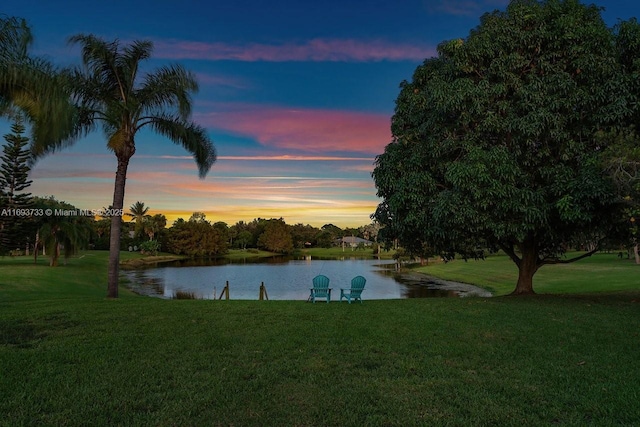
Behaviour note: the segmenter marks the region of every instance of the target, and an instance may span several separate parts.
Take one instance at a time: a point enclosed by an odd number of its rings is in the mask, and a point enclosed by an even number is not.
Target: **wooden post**
[[[265,285],[264,286],[264,282],[261,282],[260,288],[259,299],[260,300],[268,300],[268,297]]]
[[[225,295],[225,299],[228,300],[229,300],[229,283],[230,282],[226,281],[226,284],[221,293],[219,299],[222,299],[222,296]]]

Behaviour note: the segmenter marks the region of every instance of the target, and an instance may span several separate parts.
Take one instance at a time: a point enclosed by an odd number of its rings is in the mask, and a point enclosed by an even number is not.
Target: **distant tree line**
[[[170,227],[159,229],[157,236],[159,247],[165,252],[196,257],[210,257],[224,254],[230,249],[238,249],[242,250],[257,249],[284,254],[288,254],[301,249],[312,247],[322,247],[327,248],[335,245],[338,240],[345,236],[353,236],[376,240],[378,227],[373,224],[356,228],[341,228],[332,224],[327,224],[319,228],[306,224],[299,223],[292,225],[286,224],[283,218],[273,218],[269,219],[257,218],[249,222],[240,221],[231,226],[224,222],[209,222],[203,212],[195,212],[187,221],[182,218],[177,219]]]

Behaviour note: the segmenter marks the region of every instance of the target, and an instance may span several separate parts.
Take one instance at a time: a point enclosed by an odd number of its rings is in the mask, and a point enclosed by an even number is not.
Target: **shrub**
[[[160,249],[160,245],[158,241],[153,240],[149,240],[142,243],[141,243],[139,247],[142,254],[150,253],[152,255],[156,255],[157,253]]]

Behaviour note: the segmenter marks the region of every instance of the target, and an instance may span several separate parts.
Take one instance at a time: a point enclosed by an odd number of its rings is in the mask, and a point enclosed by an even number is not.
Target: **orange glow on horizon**
[[[281,209],[272,207],[258,208],[239,206],[225,206],[220,209],[199,211],[206,215],[206,219],[212,223],[223,221],[229,226],[234,226],[238,221],[250,222],[258,218],[268,219],[275,218],[283,218],[288,225],[292,225],[300,223],[313,226],[319,228],[326,224],[333,224],[341,228],[350,227],[360,227],[371,223],[370,215],[375,211],[377,205],[365,203],[361,205],[336,208],[327,207],[309,208],[293,208]],[[167,217],[167,227],[170,227],[179,217],[187,221],[194,212],[175,210],[154,210],[148,212],[152,215],[161,213]]]

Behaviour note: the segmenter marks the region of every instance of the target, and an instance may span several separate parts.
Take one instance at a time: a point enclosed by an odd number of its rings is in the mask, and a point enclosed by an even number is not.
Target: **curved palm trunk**
[[[121,231],[121,216],[115,215],[111,217],[110,248],[108,268],[108,298],[118,298],[119,272],[120,239]],[[124,201],[127,168],[131,155],[125,155],[117,154],[118,161],[115,182],[112,208],[114,212],[122,212]]]

